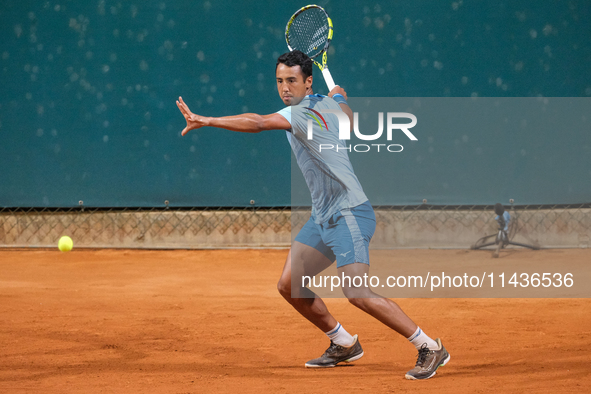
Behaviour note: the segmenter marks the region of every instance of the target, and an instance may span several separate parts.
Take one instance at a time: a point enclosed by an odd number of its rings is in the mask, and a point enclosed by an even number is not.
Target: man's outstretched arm
[[[233,131],[255,133],[265,130],[281,130],[290,129],[291,125],[283,116],[276,113],[268,115],[262,115],[251,113],[242,114],[233,116],[221,117],[205,117],[192,113],[186,104],[180,96],[176,103],[179,109],[185,118],[187,123],[181,134],[184,135],[191,130],[200,128],[206,126],[221,128]]]

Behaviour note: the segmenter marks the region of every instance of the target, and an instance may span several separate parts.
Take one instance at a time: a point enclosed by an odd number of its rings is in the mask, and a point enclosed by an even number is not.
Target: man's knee
[[[365,302],[364,304],[365,299],[363,298],[348,298],[349,303],[358,308],[363,310],[364,308]]]
[[[283,297],[288,298],[286,297],[291,297],[291,280],[288,278],[281,277],[277,284],[277,288],[279,292]]]
[[[365,287],[343,287],[343,292],[345,296],[351,304],[359,308],[363,308],[365,304],[365,299],[370,298],[374,296],[373,292],[369,289]]]
[[[303,285],[299,286],[296,282],[292,284],[292,278],[289,277],[287,278],[282,277],[277,284],[277,288],[279,292],[285,299],[289,300],[293,298],[314,298],[314,293],[309,290],[308,288]]]

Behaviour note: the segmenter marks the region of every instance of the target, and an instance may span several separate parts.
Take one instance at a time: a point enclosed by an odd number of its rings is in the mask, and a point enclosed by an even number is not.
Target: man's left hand
[[[341,87],[338,85],[337,85],[329,92],[328,97],[332,97],[336,94],[341,94],[347,101],[347,94],[345,90]]]

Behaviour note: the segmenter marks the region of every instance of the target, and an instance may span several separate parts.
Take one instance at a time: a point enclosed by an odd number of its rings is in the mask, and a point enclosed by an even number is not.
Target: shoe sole
[[[448,355],[438,366],[433,372],[431,375],[425,377],[417,378],[411,375],[405,374],[405,378],[408,380],[423,380],[428,379],[434,376],[435,375],[438,368],[446,365],[450,360],[451,356],[448,353]]]
[[[361,353],[348,359],[344,360],[334,364],[322,365],[307,364],[306,362],[305,367],[307,368],[330,368],[335,367],[338,363],[343,362],[349,363],[357,360],[361,358],[364,354],[363,350]]]

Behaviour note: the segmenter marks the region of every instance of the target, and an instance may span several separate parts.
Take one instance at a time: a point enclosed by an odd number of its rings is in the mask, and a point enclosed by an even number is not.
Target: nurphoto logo
[[[321,113],[327,114],[328,113],[336,115],[339,123],[339,139],[347,141],[351,139],[351,131],[349,118],[345,113],[339,110],[325,110],[315,111],[310,108],[306,108],[315,114],[306,113],[310,118],[307,123],[307,136],[308,140],[313,140],[313,127],[314,121],[319,125],[321,130],[327,127],[327,123]],[[396,130],[402,131],[410,140],[415,141],[419,140],[408,130],[417,124],[417,117],[410,113],[398,112],[388,112],[386,116],[387,118],[386,135],[387,141],[392,141],[393,137],[393,132]],[[380,148],[385,148],[389,152],[395,153],[402,152],[403,146],[399,144],[394,144],[375,143],[371,144],[361,144],[349,145],[348,147],[329,144],[320,144],[320,151],[325,150],[346,150],[364,153],[374,149],[380,152]],[[359,115],[356,111],[354,114],[354,125],[353,129],[355,136],[361,140],[368,141],[373,141],[377,140],[383,135],[384,129],[384,112],[378,112],[378,129],[376,133],[368,135],[360,132],[358,124]],[[409,119],[411,123],[394,123],[394,119]]]

